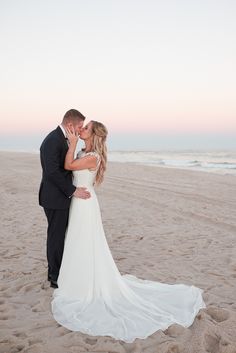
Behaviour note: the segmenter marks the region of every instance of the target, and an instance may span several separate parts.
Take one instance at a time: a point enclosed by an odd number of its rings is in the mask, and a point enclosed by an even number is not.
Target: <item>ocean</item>
[[[236,175],[236,151],[214,151],[178,150],[170,151],[111,151],[108,156],[109,161],[126,163],[127,162],[145,165],[163,167],[196,170],[221,174],[227,174]]]
[[[210,151],[198,150],[160,150],[158,151],[108,151],[108,161],[126,163],[128,162],[136,164],[169,168],[175,168],[192,170],[196,170],[221,174],[225,174],[236,175],[236,151],[230,150],[220,151],[214,150]],[[29,152],[38,154],[40,151],[33,149],[18,149],[14,152]],[[3,149],[7,151],[11,149]]]

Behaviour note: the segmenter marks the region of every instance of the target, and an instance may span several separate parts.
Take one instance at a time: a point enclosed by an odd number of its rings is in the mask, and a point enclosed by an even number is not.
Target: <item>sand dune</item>
[[[1,172],[0,178],[1,198],[0,210],[1,224],[1,246],[0,353],[28,352],[35,353],[109,352],[116,353],[206,353],[236,353],[236,177],[228,175],[219,175],[182,170],[115,163],[109,164],[105,182],[97,191],[102,211],[104,226],[111,251],[121,273],[130,273],[142,278],[168,283],[177,283],[194,284],[204,290],[203,296],[207,308],[200,311],[191,327],[185,328],[179,325],[173,325],[163,332],[159,330],[145,340],[137,339],[134,343],[130,344],[107,337],[94,337],[76,332],[72,332],[58,325],[52,317],[50,306],[53,290],[47,281],[46,242],[46,222],[43,210],[39,207],[37,198],[41,172],[38,156],[33,154],[0,152]]]

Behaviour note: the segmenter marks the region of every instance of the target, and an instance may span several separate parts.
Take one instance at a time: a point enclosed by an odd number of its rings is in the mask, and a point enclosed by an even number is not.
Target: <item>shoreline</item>
[[[187,167],[173,166],[163,165],[159,165],[155,164],[138,162],[126,161],[122,162],[118,161],[112,161],[108,159],[108,164],[115,163],[123,165],[124,164],[130,164],[135,166],[139,166],[163,169],[178,170],[182,171],[197,172],[218,175],[227,176],[231,176],[236,177],[236,172],[235,174],[225,171],[218,171],[218,172],[214,170],[205,170],[192,167],[193,168]],[[4,150],[0,150],[0,154],[8,153],[9,154],[16,154],[14,153],[21,154],[28,154],[30,155],[39,156],[39,151],[32,152],[26,151],[18,151]],[[116,151],[112,151],[110,152],[114,152]],[[108,151],[108,155],[109,157],[109,153]]]

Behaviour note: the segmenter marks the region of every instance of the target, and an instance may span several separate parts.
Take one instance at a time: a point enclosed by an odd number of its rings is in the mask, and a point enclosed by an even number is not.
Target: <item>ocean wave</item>
[[[145,165],[167,167],[185,169],[198,170],[210,172],[214,172],[222,174],[236,174],[236,152],[232,151],[225,153],[226,152],[193,151],[189,152],[183,151],[164,151],[160,152],[156,151],[119,151],[115,152],[110,152],[109,159],[110,161],[123,162],[135,163]]]

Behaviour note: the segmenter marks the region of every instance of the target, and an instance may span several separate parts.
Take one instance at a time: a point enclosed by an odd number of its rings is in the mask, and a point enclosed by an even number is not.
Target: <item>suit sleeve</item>
[[[76,188],[71,182],[66,179],[64,174],[60,165],[60,146],[58,146],[58,144],[53,141],[48,140],[44,147],[43,153],[44,163],[45,170],[44,170],[46,178],[55,184],[68,198],[72,196],[72,195],[76,189]]]

